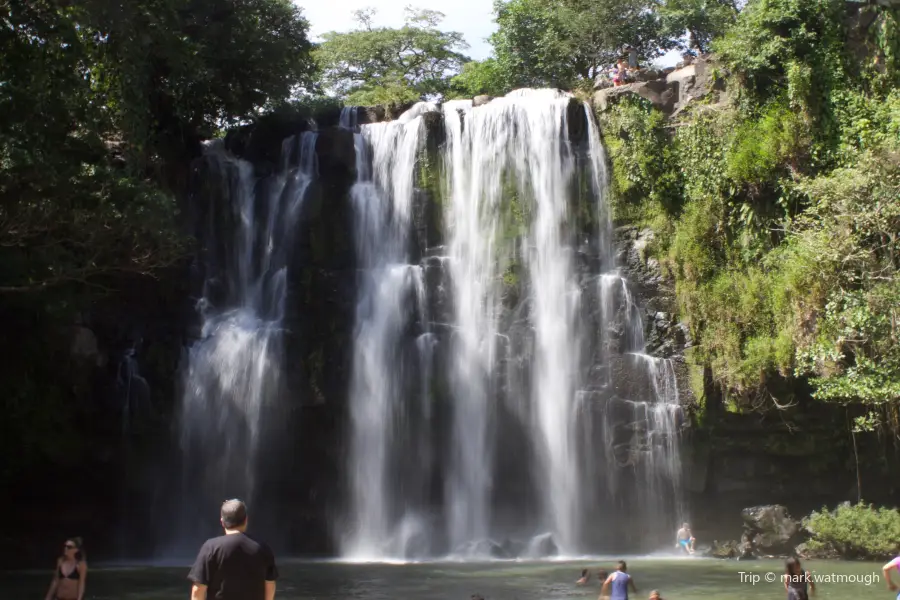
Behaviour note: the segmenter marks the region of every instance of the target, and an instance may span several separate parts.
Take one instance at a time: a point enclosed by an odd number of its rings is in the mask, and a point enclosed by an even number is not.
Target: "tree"
[[[660,25],[650,0],[495,0],[498,30],[491,38],[501,70],[510,75],[514,86],[573,88],[585,81],[592,85],[594,79],[620,56],[627,45],[635,48],[642,59],[648,60],[656,57],[673,44],[661,35]]]
[[[451,80],[454,95],[461,97],[473,97],[479,95],[503,96],[511,90],[508,74],[501,67],[500,63],[494,58],[489,58],[482,61],[472,61],[464,64],[460,73]]]
[[[659,6],[658,11],[664,33],[673,38],[679,38],[687,32],[689,39],[687,47],[702,54],[709,51],[712,39],[723,35],[728,28],[736,21],[738,10],[733,0],[666,0]]]
[[[330,32],[323,35],[324,41],[315,52],[316,59],[322,70],[324,85],[354,104],[399,103],[445,93],[449,88],[449,81],[469,59],[460,52],[468,47],[460,33],[440,31],[437,27],[445,16],[441,12],[406,7],[406,22],[402,28],[373,27],[374,9],[356,11],[357,30],[346,32]]]
[[[299,8],[289,0],[146,0],[124,3],[117,0],[88,0],[72,11],[80,27],[85,27],[94,62],[95,89],[104,94],[109,105],[116,107],[117,126],[129,136],[135,160],[148,161],[159,151],[181,161],[178,151],[230,125],[249,120],[289,97],[295,88],[312,86],[316,67],[310,56],[312,48],[307,36],[308,24]],[[149,142],[149,146],[137,148],[139,142]]]
[[[174,192],[185,187],[191,159],[200,153],[200,141],[226,125],[254,118],[261,111],[288,98],[294,85],[308,85],[314,70],[306,37],[307,23],[289,0],[169,0],[54,2],[47,0],[10,0],[0,20],[0,292],[36,292],[66,284],[92,284],[121,272],[151,274],[184,255],[185,239],[178,233]]]

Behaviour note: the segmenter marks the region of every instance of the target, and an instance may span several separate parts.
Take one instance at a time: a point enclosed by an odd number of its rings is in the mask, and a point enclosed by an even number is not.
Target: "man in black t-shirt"
[[[193,583],[190,600],[273,600],[275,595],[277,572],[273,553],[266,544],[256,541],[246,534],[247,512],[245,504],[239,500],[228,500],[221,506],[221,524],[225,531],[224,535],[207,540],[202,547],[188,576]]]

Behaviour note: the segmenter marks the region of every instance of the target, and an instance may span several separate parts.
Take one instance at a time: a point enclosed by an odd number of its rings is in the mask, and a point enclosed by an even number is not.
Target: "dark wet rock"
[[[795,548],[805,537],[800,523],[791,518],[786,508],[781,505],[763,505],[743,509],[741,513],[744,526],[743,544],[749,545],[748,549],[758,556],[783,555],[792,554]]]
[[[739,558],[742,554],[741,549],[741,545],[739,542],[732,540],[721,542],[714,540],[710,548],[702,554],[705,556],[713,558],[728,559]]]
[[[808,544],[804,542],[796,546],[794,553],[800,558],[806,560],[812,559],[821,560],[835,560],[845,558],[838,550],[830,546],[826,545],[821,548],[811,549]]]
[[[91,365],[99,367],[105,364],[106,358],[100,350],[98,340],[96,334],[90,329],[81,325],[76,325],[71,328],[69,333],[71,341],[70,351],[73,358],[80,363],[84,365]]]
[[[532,539],[525,550],[523,556],[530,558],[541,558],[555,556],[559,553],[558,547],[552,535],[548,534],[543,534]]]
[[[527,546],[519,541],[514,541],[508,538],[502,542],[501,547],[502,551],[509,557],[517,557],[521,555]]]

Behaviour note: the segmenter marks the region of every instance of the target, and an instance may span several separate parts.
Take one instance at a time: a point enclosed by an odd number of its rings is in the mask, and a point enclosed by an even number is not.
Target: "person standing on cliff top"
[[[192,580],[191,600],[207,600],[208,592],[211,600],[274,600],[278,573],[272,551],[266,544],[257,541],[246,534],[247,524],[247,509],[243,502],[235,499],[224,502],[220,512],[220,520],[225,535],[207,540],[201,548],[187,579]]]

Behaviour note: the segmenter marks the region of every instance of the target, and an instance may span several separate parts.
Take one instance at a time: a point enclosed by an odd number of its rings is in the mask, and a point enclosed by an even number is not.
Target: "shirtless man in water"
[[[687,523],[683,523],[683,527],[677,531],[676,538],[676,548],[682,548],[689,554],[694,554],[694,546],[695,540]]]

